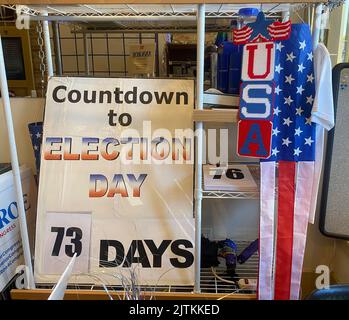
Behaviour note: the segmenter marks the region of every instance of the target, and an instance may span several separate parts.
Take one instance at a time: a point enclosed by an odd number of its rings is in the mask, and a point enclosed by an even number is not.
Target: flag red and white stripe
[[[284,300],[289,298],[290,286],[291,281],[292,259],[293,237],[293,228],[295,196],[295,183],[296,163],[291,161],[279,161],[278,166],[278,206],[277,221],[276,244],[275,267],[275,277],[274,300]]]
[[[314,173],[314,162],[310,161],[306,162],[278,161],[277,166],[275,162],[271,162],[261,163],[261,205],[260,228],[260,249],[259,276],[258,295],[259,299],[268,300],[272,299],[279,300],[299,299],[301,277],[306,240],[307,227],[311,203],[312,188]],[[274,201],[276,197],[275,191],[275,184],[277,192],[277,212],[275,213]],[[275,225],[274,220],[277,220],[276,231],[274,231]],[[275,269],[273,273],[273,265],[275,265]]]
[[[275,169],[276,167],[275,162],[260,162],[261,178],[260,212],[259,251],[259,256],[264,258],[259,260],[259,270],[258,293],[259,300],[269,300],[273,299],[273,272],[274,238],[274,218],[275,196]]]
[[[233,32],[233,42],[238,45],[247,43],[253,31],[252,28],[251,28],[246,25],[240,29],[234,29]]]
[[[297,167],[297,172],[295,202],[294,215],[293,238],[292,261],[291,283],[290,292],[290,299],[295,300],[299,299],[300,287],[304,255],[306,242],[307,230],[313,190],[313,183],[315,171],[315,163],[310,161],[308,162],[298,162]]]
[[[269,26],[267,28],[272,41],[277,41],[284,40],[288,38],[291,31],[291,22],[290,20],[286,22],[279,22],[277,21],[273,23]]]

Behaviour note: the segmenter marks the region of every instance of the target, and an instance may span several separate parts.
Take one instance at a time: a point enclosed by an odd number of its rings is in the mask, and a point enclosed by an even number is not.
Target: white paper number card
[[[91,213],[80,213],[50,212],[46,214],[45,239],[44,251],[45,256],[43,270],[47,274],[62,274],[72,257],[76,253],[77,257],[73,271],[76,274],[89,272],[90,237],[91,231]]]
[[[230,165],[225,167],[221,167],[212,165],[203,165],[204,179],[204,189],[207,190],[237,191],[257,191],[258,189],[257,185],[252,176],[247,165]]]

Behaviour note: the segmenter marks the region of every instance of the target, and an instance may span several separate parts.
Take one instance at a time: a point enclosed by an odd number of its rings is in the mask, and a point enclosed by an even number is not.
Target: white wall
[[[337,63],[344,62],[343,60],[345,53],[344,51],[345,47],[345,42],[347,37],[346,33],[347,31],[348,5],[345,4],[335,9],[330,13],[328,27],[329,28],[328,33],[328,40],[326,44],[331,56],[332,65],[335,66]]]
[[[10,100],[15,132],[16,143],[20,164],[26,164],[32,168],[33,172],[36,172],[34,154],[28,130],[28,124],[32,122],[43,121],[44,99],[40,98],[11,98]],[[5,162],[11,162],[10,156],[8,138],[2,101],[0,101],[0,163]]]

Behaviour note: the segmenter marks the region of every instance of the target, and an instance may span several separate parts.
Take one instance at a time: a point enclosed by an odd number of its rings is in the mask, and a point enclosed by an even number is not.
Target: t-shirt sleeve
[[[312,112],[312,121],[320,125],[327,130],[333,129],[334,125],[334,108],[333,104],[332,81],[332,69],[330,56],[328,51],[326,47],[321,43],[317,47],[315,51],[314,57],[315,81],[316,79],[315,88],[316,92]]]

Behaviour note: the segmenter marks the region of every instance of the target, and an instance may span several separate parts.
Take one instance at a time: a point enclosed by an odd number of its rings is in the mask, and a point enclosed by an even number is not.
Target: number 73
[[[65,232],[65,227],[51,227],[51,232],[56,232],[57,234],[51,255],[54,256],[59,256],[64,236],[71,238],[70,240],[70,244],[65,245],[65,254],[70,257],[73,257],[76,252],[78,258],[82,251],[82,245],[81,241],[82,237],[82,231],[80,228],[74,227],[68,227]]]

